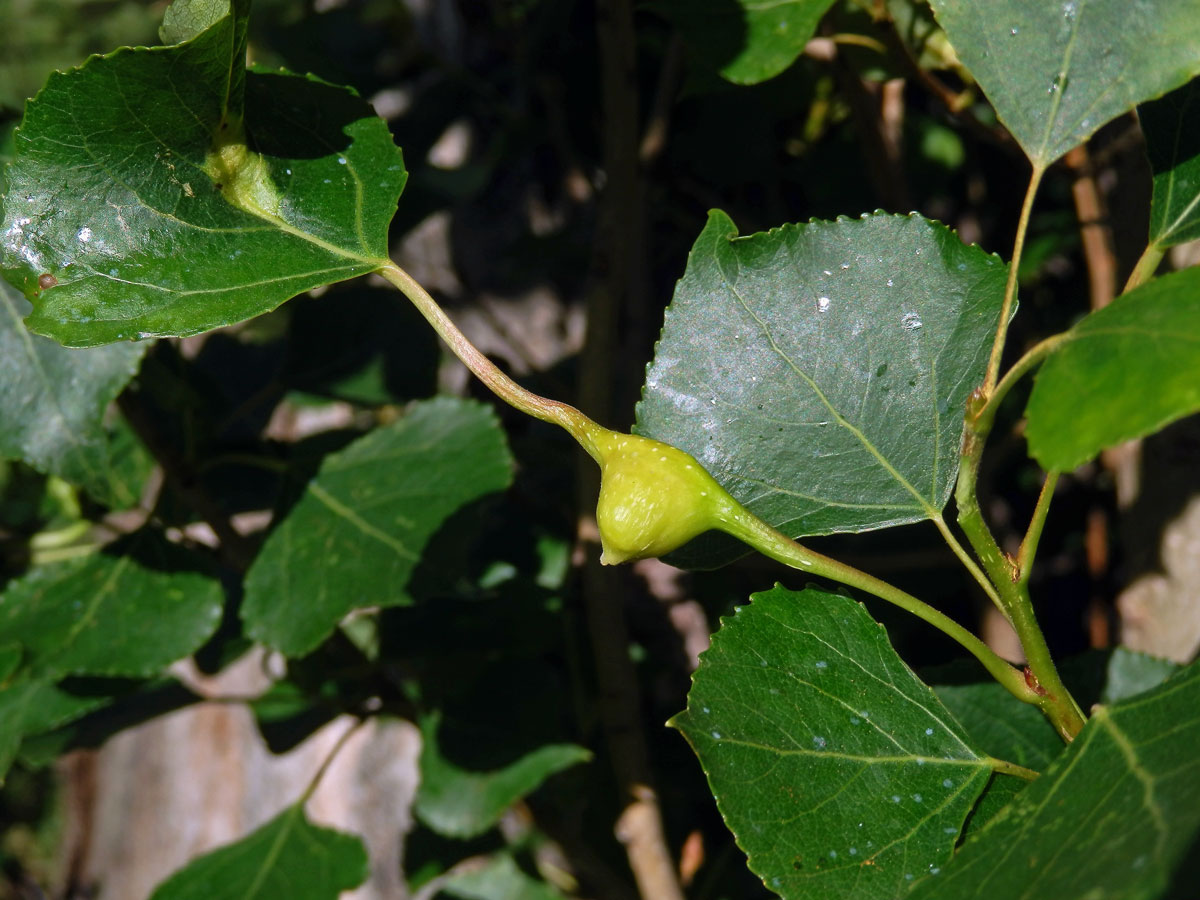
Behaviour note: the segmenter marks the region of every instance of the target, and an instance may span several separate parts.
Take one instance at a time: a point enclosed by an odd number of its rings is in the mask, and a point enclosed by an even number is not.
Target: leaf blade
[[[1034,165],[1040,170],[1086,139],[1108,121],[1187,82],[1200,71],[1194,48],[1200,37],[1200,4],[1195,1],[1153,0],[1131,4],[1123,0],[1066,0],[1060,4],[1026,0],[1006,4],[999,15],[993,7],[968,0],[932,0],[933,10],[959,56],[988,96],[998,115]]]
[[[1073,900],[1077,898],[1149,898],[1158,896],[1200,826],[1200,760],[1192,750],[1200,736],[1200,666],[1193,664],[1158,688],[1111,707],[1099,707],[1080,734],[1053,765],[965,846],[941,875],[916,889],[915,900],[938,900],[968,896],[985,896],[999,900],[1036,895]]]
[[[964,246],[946,227],[915,216],[874,215],[862,219],[792,225],[740,239],[729,217],[714,210],[696,243],[669,310],[637,409],[637,431],[688,451],[749,510],[790,536],[869,530],[938,516],[953,487],[966,398],[981,378],[1003,298],[1004,265],[977,248]],[[710,534],[674,556],[689,565],[732,559],[736,552]]]
[[[249,635],[291,655],[302,655],[317,646],[346,614],[359,607],[404,605],[412,601],[404,590],[427,542],[448,517],[464,505],[509,485],[513,465],[494,413],[480,404],[445,397],[417,403],[407,415],[392,425],[379,428],[327,459],[299,502],[272,533],[248,573],[242,615]]]
[[[0,282],[0,456],[22,460],[38,470],[80,485],[99,501],[114,505],[128,504],[137,499],[120,486],[114,471],[103,422],[104,412],[137,371],[145,346],[126,345],[83,351],[70,351],[40,336],[30,334],[22,320],[31,305],[6,284]]]
[[[766,4],[743,0],[730,3],[725,0],[658,0],[653,7],[673,23],[703,61],[716,69],[729,81],[745,85],[757,84],[781,73],[797,59],[833,0],[787,0]]]
[[[1106,447],[1150,433],[1200,408],[1200,269],[1192,268],[1160,277],[1118,298],[1114,303],[1083,318],[1068,334],[1068,340],[1046,360],[1036,377],[1026,411],[1028,421],[1027,436],[1031,453],[1046,470],[1070,471]]]
[[[1147,153],[1153,172],[1149,241],[1163,249],[1200,238],[1200,83],[1194,80],[1187,85],[1158,100],[1145,104],[1139,108],[1139,117],[1146,140]]]
[[[422,725],[423,742],[419,765],[421,777],[413,809],[420,820],[441,835],[461,839],[477,837],[493,827],[508,808],[542,784],[549,777],[569,767],[590,760],[592,754],[584,748],[569,744],[543,745],[502,768],[488,772],[473,772],[459,768],[442,755],[436,738],[440,716],[430,716]]]
[[[266,312],[303,290],[373,271],[387,259],[387,227],[407,174],[384,122],[352,92],[307,77],[244,71],[245,15],[240,2],[237,8],[188,41],[170,46],[122,49],[65,73],[56,73],[29,106],[15,138],[16,156],[9,170],[0,269],[35,304],[28,326],[73,347],[141,337],[194,334]]]
[[[223,846],[195,860],[160,884],[151,896],[151,900],[267,900],[286,897],[296,900],[335,900],[342,891],[356,887],[367,878],[368,860],[361,840],[355,836],[314,825],[306,818],[302,805],[294,805],[239,841]]]
[[[892,650],[882,630],[855,601],[811,587],[798,593],[776,586],[724,621],[694,676],[687,709],[673,720],[697,753],[726,822],[766,886],[786,898],[891,898],[947,859],[970,808],[991,775],[990,761],[972,748],[951,715]]]

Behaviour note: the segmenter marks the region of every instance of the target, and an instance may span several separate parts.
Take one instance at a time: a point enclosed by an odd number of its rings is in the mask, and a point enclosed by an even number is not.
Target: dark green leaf
[[[999,117],[1037,168],[1044,168],[1114,118],[1189,81],[1200,69],[1200,0],[1021,0],[997,6],[972,0],[930,0],[936,15],[958,54],[991,101]]]
[[[638,431],[692,453],[726,489],[758,516],[790,536],[867,530],[940,516],[956,476],[966,398],[981,380],[1003,296],[1005,266],[995,257],[961,243],[948,228],[917,216],[874,215],[855,220],[791,225],[740,239],[727,215],[713,211],[689,258],[687,271],[677,287],[637,410]],[[715,541],[702,539],[680,558],[693,565],[720,562]]]
[[[1109,708],[1099,707],[1078,737],[1044,774],[1027,788],[977,836],[969,839],[951,864],[912,895],[920,900],[958,900],[969,896],[997,900],[1044,897],[1062,900],[1128,900],[1157,897],[1200,827],[1200,756],[1194,751],[1200,739],[1200,664],[1193,664],[1158,688]]]
[[[392,425],[379,428],[342,451],[328,456],[301,500],[271,534],[247,576],[243,616],[249,635],[291,655],[302,655],[317,646],[349,611],[366,606],[395,606],[411,602],[405,587],[429,540],[450,515],[469,502],[508,486],[513,465],[494,414],[481,404],[440,397],[415,405],[407,416]]]
[[[102,421],[106,409],[136,371],[145,347],[128,345],[73,351],[28,331],[21,319],[30,311],[30,304],[6,284],[0,282],[0,456],[21,459],[39,470],[79,485],[101,502],[127,505],[136,500],[113,473],[106,434]]]
[[[457,867],[443,882],[441,894],[468,900],[563,900],[563,895],[545,882],[532,878],[520,869],[508,854],[498,854],[475,865]]]
[[[551,775],[591,758],[587,749],[572,745],[548,745],[537,749],[504,768],[491,772],[470,772],[457,767],[442,755],[436,737],[441,716],[430,716],[422,725],[423,742],[420,763],[421,780],[414,806],[415,814],[428,826],[444,836],[464,839],[476,837],[491,828],[510,806],[534,790]]]
[[[1026,410],[1028,421],[1027,436],[1031,453],[1046,470],[1069,471],[1097,454],[1101,449],[1150,433],[1200,408],[1200,268],[1191,268],[1153,280],[1084,318],[1069,333],[1069,340],[1051,355],[1038,373]]]
[[[25,677],[0,686],[0,785],[17,752],[24,736],[42,733],[79,718],[107,704],[111,699],[103,694],[76,694],[45,679],[33,679]]]
[[[356,887],[367,878],[368,860],[360,838],[313,825],[305,817],[302,805],[294,805],[238,842],[222,847],[194,861],[161,884],[152,895],[151,900],[324,900],[335,900],[341,892]]]
[[[1063,750],[1064,744],[1054,729],[1036,707],[1019,701],[996,682],[977,683],[979,684],[935,686],[939,698],[959,722],[971,743],[997,758],[1038,771],[1044,770]]]
[[[1147,154],[1154,174],[1150,217],[1149,240],[1163,248],[1200,238],[1200,81],[1194,81],[1159,100],[1146,104],[1139,108],[1139,116],[1146,141]]]
[[[735,83],[754,84],[774,77],[791,65],[803,51],[821,18],[834,0],[782,0],[766,4],[755,0],[658,0],[652,5],[675,25],[701,60]]]
[[[686,710],[673,720],[698,754],[722,813],[763,884],[786,898],[893,899],[916,880],[946,863],[965,819],[991,774],[990,760],[975,749],[937,696],[896,656],[882,628],[855,601],[811,587],[798,593],[777,587],[724,621],[695,674]]]
[[[196,702],[201,699],[173,679],[159,679],[149,682],[135,682],[113,679],[76,679],[60,682],[59,690],[74,694],[82,700],[98,696],[102,701],[84,715],[62,724],[49,731],[32,732],[22,741],[18,758],[23,765],[34,768],[49,765],[70,750],[82,747],[94,748],[99,746],[116,733]]]
[[[191,40],[168,47],[122,49],[66,73],[56,73],[29,106],[16,138],[16,159],[9,168],[0,267],[34,304],[29,326],[68,345],[88,346],[129,338],[192,334],[261,314],[306,289],[373,271],[387,258],[387,229],[407,173],[386,125],[352,92],[307,77],[244,71],[245,17],[226,15]]]
[[[23,667],[37,678],[58,678],[73,674],[143,677],[157,674],[169,664],[193,652],[215,631],[220,619],[224,595],[218,582],[192,572],[158,571],[133,556],[95,555],[37,569],[9,584],[0,597],[0,643],[17,642],[24,648]],[[142,543],[143,551],[154,547],[148,540]]]

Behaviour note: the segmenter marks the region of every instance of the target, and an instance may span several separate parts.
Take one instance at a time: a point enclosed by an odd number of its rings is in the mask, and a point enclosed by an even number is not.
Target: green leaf
[[[693,50],[707,66],[717,69],[727,80],[741,84],[754,84],[771,78],[788,68],[803,51],[822,17],[834,0],[780,0],[765,4],[757,0],[657,0],[651,6],[675,25]]]
[[[171,663],[193,652],[215,631],[221,616],[223,593],[218,582],[193,572],[162,570],[180,550],[146,537],[129,549],[137,555],[98,554],[34,570],[20,579],[10,583],[0,597],[0,643],[17,642],[24,648],[23,668],[38,678],[57,678],[74,674],[142,677],[157,674]]]
[[[1069,471],[1096,455],[1101,449],[1148,434],[1200,408],[1200,268],[1191,268],[1155,279],[1083,318],[1068,334],[1068,340],[1049,357],[1037,375],[1026,411],[1028,419],[1027,436],[1030,452],[1046,470]]]
[[[335,900],[341,892],[359,886],[368,876],[368,860],[360,838],[314,825],[305,818],[302,803],[290,807],[245,838],[204,855],[160,884],[150,900],[306,900]]]
[[[107,704],[108,698],[102,695],[76,695],[46,679],[32,679],[27,677],[0,686],[0,786],[13,761],[24,736],[43,733],[78,718]]]
[[[998,683],[987,682],[979,684],[935,686],[935,693],[959,722],[972,745],[985,750],[989,755],[1037,771],[1045,769],[1061,752],[1064,746],[1056,731],[1036,707],[1018,700]]]
[[[917,879],[947,862],[965,818],[992,773],[989,760],[975,749],[936,695],[897,657],[882,629],[856,601],[812,587],[798,593],[780,587],[754,596],[752,605],[725,619],[694,676],[687,709],[673,720],[699,756],[722,814],[764,884],[785,898],[893,899]]]
[[[966,399],[981,381],[1004,293],[1005,268],[998,258],[962,244],[948,228],[917,216],[873,215],[861,219],[791,225],[739,239],[727,215],[714,211],[692,250],[685,275],[677,287],[638,406],[638,431],[690,452],[734,496],[765,521],[792,537],[885,527],[939,516],[956,477]],[[711,566],[736,555],[710,534],[677,556],[688,564]]]
[[[89,346],[129,338],[193,334],[264,313],[301,291],[375,270],[387,259],[387,229],[407,173],[385,123],[354,93],[307,77],[245,70],[245,17],[226,15],[189,41],[166,47],[123,49],[52,77],[28,107],[16,138],[0,235],[0,267],[35,305],[28,326],[70,346]]]
[[[1189,84],[1159,100],[1144,105],[1139,108],[1139,116],[1146,141],[1147,154],[1154,174],[1150,218],[1149,241],[1164,248],[1200,238],[1200,81],[1194,80]]]
[[[28,732],[21,743],[18,759],[22,765],[31,768],[48,766],[70,750],[83,747],[92,748],[101,746],[106,740],[119,732],[196,702],[202,699],[173,679],[156,679],[144,682],[140,681],[75,678],[60,683],[58,689],[76,695],[81,702],[100,697],[100,703],[88,709],[85,715],[73,716],[69,722],[60,723],[50,730],[36,729]]]
[[[509,485],[513,465],[494,414],[481,404],[446,397],[415,404],[409,414],[394,424],[376,429],[344,450],[330,455],[287,518],[273,531],[247,575],[242,613],[249,635],[289,655],[302,655],[317,646],[346,614],[360,607],[404,605],[412,601],[405,588],[430,538],[454,512],[469,503]]]
[[[1159,685],[1178,670],[1180,666],[1172,661],[1122,647],[1113,650],[1106,667],[1107,676],[1100,702],[1111,704],[1143,693]]]
[[[1200,756],[1194,751],[1200,739],[1200,664],[1194,664],[1152,691],[1110,707],[1098,707],[1081,733],[1052,766],[974,838],[968,840],[948,868],[913,893],[914,900],[958,900],[963,897],[1012,898],[1051,897],[1060,900],[1127,900],[1157,897],[1200,827]]]
[[[552,775],[591,758],[591,754],[584,748],[568,744],[543,746],[501,769],[490,772],[470,772],[457,767],[442,755],[436,738],[441,716],[431,715],[422,724],[423,743],[420,764],[421,779],[413,810],[421,821],[443,836],[466,839],[482,834],[495,825],[510,806],[534,790]]]
[[[469,900],[562,900],[563,895],[549,885],[528,875],[519,868],[510,855],[496,854],[477,865],[457,867],[442,884],[441,894]]]
[[[45,338],[31,334],[20,319],[29,313],[30,304],[5,283],[0,282],[0,456],[19,459],[39,470],[79,485],[101,502],[120,505],[133,501],[113,471],[103,417],[106,409],[136,372],[145,347],[126,345],[85,350],[69,350]]]
[[[164,44],[176,44],[192,39],[219,22],[223,18],[231,14],[231,0],[174,0],[164,13],[160,36]],[[238,5],[244,15],[249,6],[248,0],[241,0]]]
[[[981,86],[1000,118],[1037,168],[1043,168],[1083,141],[1110,120],[1189,81],[1200,69],[1200,0],[1032,0],[1018,0],[1000,5],[968,0],[930,0],[936,15],[960,58]]]

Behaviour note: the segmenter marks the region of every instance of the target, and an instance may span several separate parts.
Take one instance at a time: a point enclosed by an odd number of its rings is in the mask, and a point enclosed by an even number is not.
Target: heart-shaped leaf
[[[726,489],[758,516],[790,536],[866,530],[937,517],[947,501],[956,476],[966,399],[981,380],[1000,312],[1006,269],[998,258],[962,244],[948,228],[917,216],[873,215],[861,219],[791,225],[740,239],[727,215],[714,211],[696,242],[670,308],[639,403],[637,431],[692,453]],[[676,555],[688,565],[713,566],[736,555],[731,542],[709,534]]]
[[[812,587],[798,593],[778,587],[753,597],[753,603],[724,621],[694,676],[687,709],[673,720],[699,756],[722,814],[766,886],[788,900],[842,898],[891,900],[946,863],[969,811],[991,776],[992,761],[974,748],[947,709],[895,654],[883,630],[856,601]]]
[[[123,49],[52,77],[28,107],[16,138],[0,235],[0,269],[35,304],[28,326],[71,346],[90,346],[124,339],[193,334],[266,312],[301,291],[375,270],[387,259],[387,228],[407,174],[385,124],[353,93],[309,77],[245,70],[245,1],[187,41],[170,46]]]

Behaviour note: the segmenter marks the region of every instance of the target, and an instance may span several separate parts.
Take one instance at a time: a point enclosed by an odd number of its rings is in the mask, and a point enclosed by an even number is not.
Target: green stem
[[[1159,244],[1151,242],[1145,249],[1131,273],[1122,293],[1127,293],[1139,286],[1153,277],[1166,251]]]
[[[1010,263],[1001,313],[986,372],[983,388],[984,397],[990,394],[997,381],[1009,323],[1017,291],[1019,266],[1033,203],[1045,169],[1035,165],[1031,175],[1018,221],[1013,253]]]
[[[504,373],[470,342],[429,293],[405,271],[391,262],[380,267],[379,274],[399,289],[414,305],[458,358],[480,381],[501,399],[516,409],[540,420],[563,427],[595,457],[592,435],[596,426],[589,418],[568,404],[546,398],[525,389]]]
[[[1041,341],[1024,354],[1003,377],[988,396],[986,402],[970,416],[969,428],[973,424],[974,430],[985,437],[989,433],[998,407],[1012,387],[1026,374],[1062,345],[1071,339],[1071,332],[1067,331],[1054,335]]]
[[[984,520],[977,501],[976,480],[985,437],[974,431],[969,420],[965,433],[956,497],[959,523],[1000,595],[1007,616],[1020,640],[1026,658],[1028,687],[1038,696],[1033,702],[1051,722],[1066,741],[1070,742],[1083,727],[1085,717],[1060,678],[1034,613],[1031,600],[1017,564],[1000,549]]]
[[[981,587],[989,598],[1001,613],[1007,617],[1007,612],[996,589],[979,566],[958,540],[949,527],[940,513],[933,518],[934,523],[950,548]]]
[[[792,567],[830,578],[893,603],[944,632],[977,658],[989,673],[1017,698],[1045,709],[1049,706],[1044,692],[1039,690],[1018,670],[1001,658],[975,635],[934,608],[890,584],[845,564],[805,548],[761,521],[730,498],[731,504],[719,523],[722,528],[769,557]],[[542,397],[523,388],[502,372],[471,344],[430,295],[404,271],[389,261],[380,268],[380,274],[408,297],[461,361],[496,395],[517,409],[537,418],[563,427],[600,463],[603,458],[595,438],[606,431],[574,407]]]
[[[1053,495],[1059,476],[1058,472],[1049,472],[1046,477],[1028,528],[1017,555],[1017,565],[1018,585],[1024,586],[1028,584],[1033,564]]]
[[[369,719],[359,719],[348,726],[338,738],[334,745],[325,757],[307,785],[296,806],[301,807],[309,801],[320,784],[324,776],[336,758],[352,736],[366,723]]]
[[[723,530],[753,547],[765,555],[790,567],[820,575],[861,590],[894,604],[932,625],[956,641],[975,657],[996,680],[1020,700],[1037,705],[1041,699],[1019,671],[1000,657],[975,635],[944,614],[915,597],[884,581],[846,564],[803,547],[742,508],[735,508],[722,524]]]

